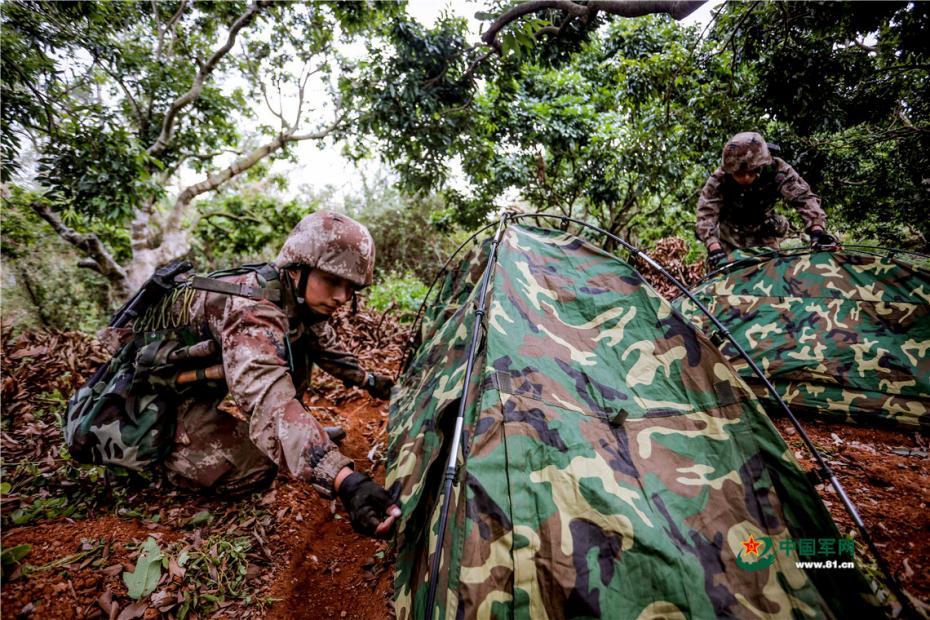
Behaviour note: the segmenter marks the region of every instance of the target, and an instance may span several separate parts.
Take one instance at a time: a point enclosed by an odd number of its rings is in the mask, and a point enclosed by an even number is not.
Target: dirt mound
[[[686,286],[693,287],[705,274],[707,265],[702,261],[692,264],[685,264],[688,249],[684,240],[678,237],[669,237],[658,240],[653,249],[646,252],[668,272]],[[681,290],[664,277],[660,272],[643,261],[634,257],[632,262],[634,266],[657,292],[668,300],[673,300],[682,294]]]

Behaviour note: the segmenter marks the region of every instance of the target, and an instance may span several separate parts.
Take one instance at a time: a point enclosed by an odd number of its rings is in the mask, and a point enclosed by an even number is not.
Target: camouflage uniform
[[[359,288],[371,284],[375,247],[367,230],[346,216],[318,212],[303,219],[289,236],[273,266],[280,274],[282,306],[265,300],[197,290],[191,299],[177,302],[172,313],[186,316],[188,328],[201,338],[217,342],[226,382],[197,383],[196,396],[184,399],[178,407],[175,447],[164,462],[172,481],[185,486],[221,490],[226,494],[247,492],[272,480],[279,467],[285,467],[293,476],[312,483],[323,496],[331,496],[334,475],[353,462],[341,453],[299,400],[313,363],[350,385],[362,384],[367,376],[354,355],[341,350],[326,317],[313,314],[304,306],[285,269],[317,267],[350,280]],[[262,288],[261,274],[251,273],[222,278],[226,282]],[[226,391],[245,419],[239,419],[225,410]],[[288,367],[288,348],[294,363],[293,372]]]
[[[820,198],[812,192],[810,187],[790,165],[780,158],[772,157],[761,135],[752,131],[735,135],[724,149],[722,165],[710,176],[702,190],[697,205],[696,225],[698,237],[708,246],[718,241],[727,252],[744,247],[764,246],[779,249],[779,238],[787,234],[788,224],[786,217],[775,214],[775,203],[780,198],[799,212],[805,223],[805,231],[825,227],[826,215],[821,206]],[[759,177],[750,186],[739,185],[731,176],[735,171],[759,169]]]

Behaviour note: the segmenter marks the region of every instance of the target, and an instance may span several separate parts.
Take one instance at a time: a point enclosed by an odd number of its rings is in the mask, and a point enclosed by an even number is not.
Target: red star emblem
[[[751,534],[748,540],[743,541],[742,540],[740,544],[744,546],[746,553],[750,553],[758,557],[759,553],[759,549],[762,545],[762,543],[758,541],[757,542]]]

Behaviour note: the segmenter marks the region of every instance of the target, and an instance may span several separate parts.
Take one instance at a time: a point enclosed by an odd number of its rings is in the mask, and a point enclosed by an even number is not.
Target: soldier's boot
[[[346,432],[343,427],[339,426],[325,426],[324,429],[326,433],[329,437],[332,442],[336,443],[341,443],[346,436]]]

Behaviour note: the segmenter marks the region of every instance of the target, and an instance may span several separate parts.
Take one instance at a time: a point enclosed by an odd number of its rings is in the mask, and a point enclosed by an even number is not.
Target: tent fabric
[[[782,541],[802,538],[837,539],[840,535],[813,487],[749,389],[716,348],[652,289],[630,265],[569,234],[512,224],[504,232],[493,274],[468,403],[447,532],[442,549],[436,549],[442,475],[450,447],[448,443],[463,388],[466,350],[475,318],[476,289],[489,255],[489,244],[481,245],[446,277],[437,303],[428,311],[418,346],[390,407],[387,486],[399,492],[403,513],[398,524],[394,606],[398,618],[557,618],[870,617],[878,609],[859,570],[801,570],[794,555],[778,550]],[[425,610],[430,562],[437,552],[442,560],[435,608]],[[750,538],[766,541],[755,558],[740,544]]]
[[[769,252],[736,254],[734,262],[708,277],[691,292],[721,321],[764,372],[793,411],[843,421],[904,428],[930,428],[930,271],[888,255],[850,251],[824,252],[801,251]],[[768,407],[773,407],[765,388],[727,340],[721,350]],[[688,298],[680,297],[675,306],[702,330],[713,331],[710,321]]]

